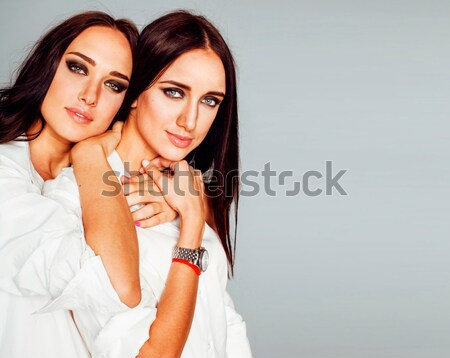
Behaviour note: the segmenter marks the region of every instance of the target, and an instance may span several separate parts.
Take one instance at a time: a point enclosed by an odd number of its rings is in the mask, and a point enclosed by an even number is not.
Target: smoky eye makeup
[[[118,93],[120,93],[128,89],[128,85],[125,84],[121,82],[113,80],[110,80],[105,82],[105,85],[110,88],[114,91]]]
[[[86,75],[88,74],[88,70],[86,66],[78,61],[68,59],[66,62],[67,67],[71,72],[79,74]]]

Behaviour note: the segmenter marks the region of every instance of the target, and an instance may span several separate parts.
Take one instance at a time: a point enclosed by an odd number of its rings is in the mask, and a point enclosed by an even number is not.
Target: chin
[[[187,155],[192,151],[188,150],[184,150],[176,148],[175,149],[160,151],[158,155],[165,159],[170,161],[177,162],[184,160]]]
[[[92,135],[87,134],[84,130],[84,132],[74,131],[69,131],[65,130],[67,131],[63,131],[60,133],[58,133],[60,137],[74,144],[86,139],[92,136]]]

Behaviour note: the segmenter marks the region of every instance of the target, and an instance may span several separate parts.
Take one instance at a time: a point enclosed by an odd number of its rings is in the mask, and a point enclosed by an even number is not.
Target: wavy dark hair
[[[19,68],[16,80],[10,87],[0,89],[0,143],[5,143],[16,139],[28,130],[37,120],[41,120],[41,130],[21,140],[33,140],[40,134],[45,123],[45,119],[41,116],[41,105],[55,74],[63,54],[74,39],[86,29],[93,26],[102,26],[118,30],[125,36],[130,45],[133,55],[137,47],[138,31],[134,23],[126,19],[115,19],[106,13],[95,11],[89,11],[72,16],[50,30],[42,36]]]
[[[230,233],[230,209],[234,201],[234,218],[237,225],[237,214],[239,194],[239,153],[236,73],[233,57],[225,41],[214,25],[204,17],[182,10],[169,13],[157,19],[145,27],[140,34],[130,86],[126,96],[124,110],[121,114],[122,119],[126,117],[126,111],[142,92],[149,88],[178,57],[189,51],[197,49],[209,49],[215,52],[222,61],[226,76],[226,92],[225,97],[221,103],[216,117],[205,139],[185,160],[190,161],[195,155],[195,160],[192,165],[203,172],[210,170],[215,174],[213,182],[205,182],[205,188],[211,194],[214,222],[227,257],[230,269],[230,277],[233,273],[236,241],[236,224],[232,240]],[[216,188],[223,189],[217,192]]]

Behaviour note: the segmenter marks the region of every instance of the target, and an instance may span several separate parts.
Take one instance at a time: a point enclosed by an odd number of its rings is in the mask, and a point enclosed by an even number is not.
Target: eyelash
[[[83,65],[77,62],[73,61],[66,61],[67,66],[70,71],[78,74],[87,75],[88,73],[88,72],[87,68]]]
[[[175,88],[167,88],[163,89],[163,91],[165,94],[171,98],[176,99],[180,99],[184,97],[185,95],[183,91],[179,89]],[[219,105],[221,102],[218,98],[209,96],[203,99],[202,98],[202,103],[203,103],[209,107],[213,108]],[[182,97],[176,97],[172,94],[170,94],[170,92],[174,92],[179,94]],[[207,103],[204,101],[208,101],[211,100],[215,102],[213,105]]]
[[[67,66],[69,70],[70,71],[76,74],[84,75],[85,76],[89,74],[87,67],[80,63],[75,61],[66,61]],[[121,93],[127,89],[127,87],[120,83],[115,81],[107,81],[106,83],[105,81],[105,86],[110,88],[113,91],[117,93]]]
[[[127,88],[127,87],[117,82],[111,81],[109,81],[105,83],[106,86],[110,88],[114,91],[118,93],[120,93],[126,90]],[[114,88],[112,87],[113,85],[114,87]]]
[[[215,97],[207,97],[202,100],[203,104],[204,103],[208,106],[209,106],[213,108],[219,105],[220,105],[221,101]],[[207,104],[205,101],[207,100],[211,100],[215,102],[213,105]]]

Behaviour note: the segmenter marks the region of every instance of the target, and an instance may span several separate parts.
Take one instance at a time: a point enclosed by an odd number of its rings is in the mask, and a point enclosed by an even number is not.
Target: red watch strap
[[[191,267],[195,272],[199,277],[201,273],[201,272],[199,268],[195,265],[188,261],[183,259],[173,258],[172,257],[172,262],[176,262],[185,264]]]

